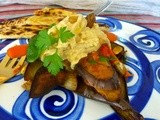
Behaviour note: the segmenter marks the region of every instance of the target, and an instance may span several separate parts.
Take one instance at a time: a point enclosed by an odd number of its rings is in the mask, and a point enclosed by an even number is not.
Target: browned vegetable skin
[[[86,84],[86,86],[81,88],[83,88],[84,89],[77,88],[77,92],[76,90],[77,94],[78,92],[83,95],[83,91],[84,93],[84,97],[85,95],[89,98],[98,100],[99,99],[100,101],[104,101],[110,105],[118,114],[123,120],[143,120],[143,116],[137,112],[129,105],[129,101],[127,91],[126,82],[124,76],[120,75],[121,74],[117,72],[111,64],[106,62],[107,61],[101,61],[99,57],[99,59],[95,59],[95,63],[94,64],[89,61],[93,58],[92,54],[87,54],[89,55],[85,58],[81,59],[79,63],[77,64],[75,70],[76,68],[77,73],[83,78],[84,84]],[[123,49],[119,52],[123,52],[125,50]],[[119,45],[115,44],[115,48],[116,47]],[[80,85],[81,84],[78,84],[78,88]],[[96,55],[99,54],[98,52]],[[104,100],[102,99],[103,97],[104,99]],[[95,52],[94,55],[95,57]]]
[[[30,91],[33,79],[34,79],[35,75],[38,70],[42,65],[42,62],[39,60],[34,61],[33,63],[29,63],[27,66],[24,74],[24,78],[25,82],[22,86],[25,90]]]
[[[32,82],[30,93],[30,97],[33,98],[42,96],[48,93],[56,86],[60,84],[63,84],[65,76],[65,72],[63,71],[59,72],[56,76],[54,76],[48,72],[48,71],[45,67],[41,66],[43,67],[40,67],[36,73]]]
[[[29,64],[26,70],[24,77],[25,81],[27,81],[23,86],[25,89],[30,91],[30,97],[33,98],[40,97],[46,94],[52,90],[55,86],[61,86],[66,88],[66,89],[74,91],[77,87],[77,80],[76,76],[77,76],[75,72],[73,71],[63,70],[59,72],[56,76],[54,76],[50,73],[48,71],[45,67],[42,66],[42,62],[40,60],[36,60],[35,62]]]
[[[95,15],[94,13],[90,13],[92,14],[88,14],[86,17],[87,23],[87,27],[88,27],[92,28],[95,22],[96,22]]]
[[[109,101],[116,101],[120,99],[121,95],[121,90],[119,86],[118,77],[115,73],[112,77],[113,78],[106,80],[108,79],[104,80],[98,79],[94,76],[91,74],[81,66],[77,65],[76,68],[77,72],[83,77],[85,84],[86,84],[94,88],[95,88],[96,91],[103,96],[105,96],[105,98]],[[103,74],[107,74],[105,72],[107,71],[99,71],[102,72]],[[98,69],[98,66],[95,67]]]
[[[85,85],[85,81],[84,84],[78,84],[78,87],[76,91],[75,91],[76,93],[91,99],[93,99],[108,103],[118,114],[123,120],[143,120],[143,116],[137,112],[130,106],[128,102],[128,98],[126,93],[127,93],[125,82],[121,80],[125,80],[120,78],[118,79],[120,82],[120,89],[119,89],[121,92],[122,93],[121,96],[120,96],[115,93],[114,95],[114,89],[112,92],[112,90],[110,91],[112,95],[111,97],[108,97],[108,95],[103,95],[97,91],[97,89],[92,86],[89,86]],[[82,75],[83,79],[93,79],[91,78],[90,77],[90,76],[88,72],[84,71],[84,69],[79,67],[76,67],[76,69],[80,75],[81,77]],[[110,99],[112,98],[116,98],[118,99]],[[109,94],[109,91],[106,92]],[[117,98],[119,97],[119,99]],[[113,101],[114,100],[116,101]]]
[[[80,76],[77,77],[78,81],[78,85],[77,88],[74,92],[80,95],[90,99],[106,103],[113,106],[117,106],[122,109],[124,109],[120,107],[122,106],[118,106],[120,105],[115,102],[112,102],[104,99],[101,94],[98,93],[93,87],[86,85],[82,77]]]
[[[33,63],[29,63],[24,74],[24,80],[28,81],[32,81],[33,80],[36,73],[38,69],[42,66],[42,62],[39,60],[34,61]]]
[[[120,99],[122,100],[117,101],[118,106],[114,106],[112,104],[111,106],[121,118],[123,120],[144,120],[143,116],[132,108],[129,104],[129,103],[124,100],[125,99]],[[121,109],[122,108],[124,109]]]
[[[114,42],[111,42],[111,44],[112,50],[117,57],[117,58],[123,62],[124,62],[125,58],[125,54],[126,52],[123,46],[120,45]]]
[[[90,99],[95,100],[109,104],[116,112],[120,117],[123,120],[143,120],[143,118],[140,114],[133,110],[133,109],[129,104],[127,101],[128,100],[122,99],[121,100],[114,102],[109,101],[103,98],[101,94],[97,93],[95,89],[94,88],[89,86],[84,83],[82,78],[79,78],[81,79],[77,81],[79,81],[78,84],[77,90],[74,92],[82,96],[86,97]],[[124,87],[126,86],[122,86],[120,87]]]

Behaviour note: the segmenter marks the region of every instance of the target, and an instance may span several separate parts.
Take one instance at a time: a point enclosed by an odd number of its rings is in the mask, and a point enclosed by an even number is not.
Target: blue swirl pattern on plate
[[[142,51],[141,51],[134,45],[126,40],[125,42],[124,40],[124,44],[129,47],[132,52],[133,50],[133,53],[137,56],[139,63],[139,67],[141,68],[137,71],[138,73],[138,75],[140,75],[138,79],[139,79],[138,82],[140,81],[142,83],[137,85],[139,86],[135,86],[134,90],[135,89],[139,89],[138,92],[137,91],[135,95],[134,93],[134,98],[132,98],[131,103],[131,104],[134,108],[135,109],[139,112],[144,108],[148,101],[151,95],[153,87],[153,81],[151,80],[155,79],[153,77],[153,71],[151,67],[150,63],[146,56],[144,55]],[[134,66],[130,66],[135,70],[136,72],[136,69],[134,69]],[[142,101],[138,99],[143,99],[143,101]],[[138,72],[141,70],[143,72]],[[132,62],[131,60],[130,58],[130,62]],[[130,96],[130,93],[129,94]]]
[[[134,77],[136,76],[132,76],[127,79],[128,84],[132,82],[133,81],[134,81],[134,85],[133,83],[132,85],[128,87],[128,94],[131,95],[135,95],[140,89],[141,83],[142,85],[142,80],[144,80],[143,76],[143,72],[139,69],[137,65],[136,65],[138,61],[135,60],[129,57],[127,57],[127,60],[126,65],[131,67],[132,68],[132,72],[131,69],[129,72],[132,74],[136,74],[140,77],[136,78]]]
[[[160,52],[160,39],[159,34],[153,31],[147,30],[142,30],[140,31],[139,31],[131,36],[130,35],[130,40],[132,43],[133,44],[137,46],[135,47],[137,47],[144,52],[148,53],[149,54],[159,54]]]
[[[15,120],[13,116],[7,111],[2,107],[0,105],[0,120]]]
[[[160,93],[160,60],[155,60],[157,61],[154,61],[151,63],[153,71],[154,71],[154,75],[153,73],[155,81],[154,82],[154,87],[157,91],[158,92]]]
[[[110,31],[117,33],[119,40],[118,42],[126,46],[133,55],[134,56],[127,56],[126,66],[128,67],[130,72],[135,75],[127,79],[128,90],[128,94],[130,98],[130,102],[131,106],[139,112],[141,112],[145,109],[147,109],[147,104],[149,103],[154,89],[160,94],[160,57],[158,56],[160,52],[160,34],[148,29],[141,27],[122,21],[112,18],[100,18],[96,21],[111,27]],[[87,118],[87,116],[84,117],[84,112],[87,108],[86,99],[60,87],[57,87],[48,94],[40,98],[32,99],[28,97],[28,92],[24,91],[20,94],[13,105],[12,109],[12,113],[7,112],[4,108],[0,107],[0,111],[3,111],[2,113],[0,112],[0,116],[5,116],[4,113],[5,113],[9,116],[14,117],[18,120],[26,120],[30,119],[39,120],[44,120],[48,119],[52,120],[56,119],[63,120],[68,120],[72,119],[77,120],[83,118]],[[100,114],[101,111],[97,111],[93,113],[93,119],[99,119],[103,120],[110,119],[120,120],[120,118],[114,113],[98,116],[95,117],[95,114]],[[126,24],[128,29],[132,29],[132,27],[138,27],[138,30],[131,34],[130,36],[123,37],[117,32],[125,32]],[[12,40],[1,40],[0,50],[2,50],[8,45],[12,44]],[[19,81],[23,76],[15,76],[14,78],[4,84],[13,83]],[[26,44],[28,40],[24,39],[20,39],[22,40],[18,40],[18,44]],[[5,53],[0,53],[0,61],[5,55]],[[153,117],[144,116],[147,120],[151,119],[154,120]],[[151,54],[157,57],[150,58]],[[156,116],[155,119],[159,119]],[[156,112],[158,111],[153,111]]]
[[[26,110],[30,111],[30,117],[34,119],[35,120],[47,120],[51,119],[62,120],[70,120],[74,119],[76,120],[80,119],[81,116],[83,112],[84,106],[84,98],[75,94],[72,92],[60,87],[57,87],[47,95],[46,95],[41,98],[28,99],[28,92],[23,92],[16,101],[14,105],[13,110],[12,112],[14,117],[19,120],[26,120],[30,119],[25,111]]]
[[[108,18],[106,19],[98,19],[97,22],[103,24],[104,24],[110,27],[110,31],[115,31],[123,29],[122,28],[122,26],[119,20],[112,18]]]

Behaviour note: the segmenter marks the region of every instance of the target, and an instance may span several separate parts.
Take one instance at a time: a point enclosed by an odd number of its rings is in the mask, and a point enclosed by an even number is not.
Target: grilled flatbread
[[[15,38],[30,38],[34,36],[36,34],[41,30],[47,28],[52,24],[60,22],[62,20],[67,16],[69,16],[75,14],[74,12],[68,11],[63,9],[51,8],[43,8],[45,9],[35,11],[33,15],[31,16],[18,18],[16,19],[10,20],[0,23],[0,39]]]
[[[75,14],[74,12],[67,10],[55,8],[47,8],[46,6],[46,8],[39,10],[35,11],[34,14],[34,15],[39,16],[69,16]]]
[[[0,37],[1,39],[14,38],[30,38],[37,34],[39,31],[40,30],[47,28],[49,27],[46,25],[15,25],[17,26],[13,25],[11,26],[10,26],[0,29],[3,31],[0,31]]]
[[[18,25],[24,25],[26,20],[29,18],[27,17],[21,17],[23,18],[19,18],[5,21],[1,23],[0,24],[0,28],[2,29],[4,27],[8,27]]]

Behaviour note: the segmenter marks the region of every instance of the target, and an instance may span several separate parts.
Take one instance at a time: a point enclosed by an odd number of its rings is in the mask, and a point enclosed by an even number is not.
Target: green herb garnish
[[[63,62],[62,58],[57,54],[57,50],[56,53],[55,53],[52,55],[46,56],[44,59],[43,63],[44,67],[48,68],[48,70],[51,74],[55,75],[61,70],[59,69],[63,69],[63,65],[62,60]]]
[[[67,29],[66,27],[62,27],[61,29],[60,27],[59,33],[59,37],[62,42],[63,43],[68,42],[66,41],[74,36],[74,34],[68,30]]]
[[[38,59],[39,59],[40,55],[52,45],[59,42],[57,41],[61,40],[62,43],[68,42],[67,41],[75,35],[65,27],[61,27],[60,29],[57,29],[58,33],[57,32],[58,36],[57,37],[52,35],[53,34],[48,34],[48,30],[42,30],[35,36],[30,40],[29,45],[27,52],[27,61],[29,62],[33,62]],[[58,54],[57,50],[53,55],[45,56],[43,61],[42,61],[44,66],[46,67],[51,74],[55,75],[63,68],[63,64],[62,59]]]
[[[36,43],[37,39],[38,36],[34,36],[29,42],[29,46],[27,50],[27,61],[29,62],[33,62],[37,59],[39,58],[41,52],[40,48],[39,50],[38,48],[35,43]]]
[[[49,34],[48,35],[48,30],[41,30],[38,35],[37,38],[37,40],[35,44],[40,50],[41,48],[41,51],[43,51],[47,49],[53,44],[58,42],[58,38],[53,37],[53,35]]]

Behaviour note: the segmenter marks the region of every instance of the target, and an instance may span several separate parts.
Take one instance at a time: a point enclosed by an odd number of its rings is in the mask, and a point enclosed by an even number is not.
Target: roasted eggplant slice
[[[59,72],[56,76],[54,76],[50,73],[48,71],[45,67],[41,66],[43,67],[40,67],[37,71],[33,80],[32,79],[32,83],[30,93],[30,97],[33,98],[40,97],[46,94],[51,91],[54,87],[59,86],[63,87],[69,90],[73,91],[77,89],[77,76],[75,72],[73,71],[69,71],[63,70]]]
[[[121,100],[117,101],[118,106],[115,106],[111,105],[111,106],[122,119],[123,120],[144,120],[143,116],[132,108],[129,104],[128,102],[123,99],[119,99]]]
[[[32,98],[40,97],[50,92],[55,86],[59,85],[63,85],[64,80],[65,76],[65,72],[63,71],[59,72],[56,76],[54,76],[50,73],[48,71],[45,67],[41,66],[43,67],[40,67],[36,73],[34,78],[32,82],[30,93],[29,97],[30,96]]]
[[[89,86],[82,82],[84,80],[81,80],[81,84],[79,81],[78,83],[78,87],[76,91],[74,91],[78,94],[91,99],[96,100],[107,103],[108,104],[114,109],[123,120],[143,120],[143,116],[137,112],[130,106],[128,102],[127,91],[126,87],[125,82],[120,79],[120,88],[115,90],[105,91],[107,90],[102,91],[106,94],[105,95],[97,89],[91,86]],[[85,77],[87,76],[82,74],[81,75],[81,71],[80,74],[83,78],[84,79],[89,79]],[[111,97],[107,97],[110,96],[111,94]],[[80,69],[78,68],[77,68],[75,69]],[[78,72],[80,71],[78,70],[77,70]],[[118,92],[119,90],[120,92],[120,93]]]
[[[77,94],[90,99],[106,103],[113,106],[118,107],[122,109],[124,108],[115,102],[113,102],[103,99],[105,98],[94,89],[94,88],[87,85],[85,83],[82,77],[80,76],[78,76],[77,81],[78,79],[78,84],[77,89],[73,92],[77,93]]]
[[[108,80],[104,80],[98,79],[91,74],[83,68],[78,66],[77,64],[76,69],[80,75],[81,75],[85,76],[86,80],[85,78],[85,83],[88,85],[92,86],[96,88],[108,90],[118,89],[119,88],[119,84],[117,80],[117,77],[119,76],[114,75],[113,78],[112,78]]]
[[[141,115],[132,108],[127,101],[129,100],[121,99],[118,101],[112,102],[107,100],[92,87],[85,84],[85,82],[84,82],[82,77],[79,77],[78,82],[78,86],[75,92],[76,93],[87,98],[98,101],[106,103],[110,105],[116,112],[120,117],[123,120],[144,120],[142,115]],[[125,85],[124,85],[121,87],[125,87]]]
[[[96,91],[103,96],[107,97],[106,98],[106,100],[111,101],[116,101],[120,99],[121,95],[121,91],[118,80],[118,76],[116,75],[114,75],[112,79],[106,80],[100,80],[95,78],[97,77],[95,77],[86,71],[83,67],[77,66],[76,65],[76,69],[80,76],[82,76],[82,79],[83,77],[85,83],[90,86],[94,88],[95,88]]]

